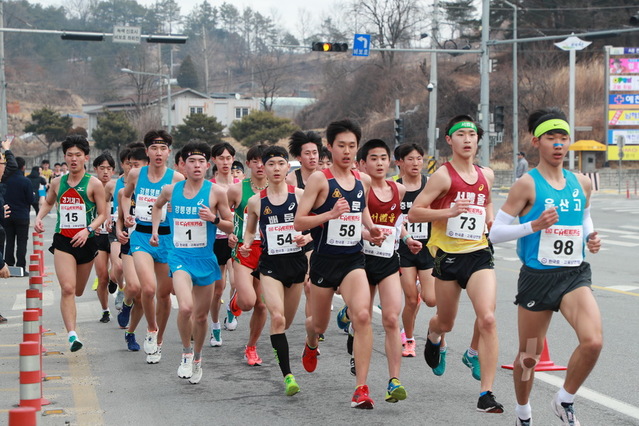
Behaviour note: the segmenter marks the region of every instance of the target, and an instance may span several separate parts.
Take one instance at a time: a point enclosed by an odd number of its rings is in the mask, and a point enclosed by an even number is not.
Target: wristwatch
[[[220,220],[219,216],[216,215],[216,217],[212,223],[216,225],[219,224]]]
[[[93,233],[94,231],[94,230],[91,226],[87,226],[87,228],[86,228],[89,233]]]

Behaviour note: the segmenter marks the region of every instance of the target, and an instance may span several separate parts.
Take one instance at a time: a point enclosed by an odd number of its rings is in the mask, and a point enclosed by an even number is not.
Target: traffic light
[[[348,43],[341,43],[319,42],[312,42],[312,51],[325,52],[348,52]]]
[[[494,118],[494,131],[499,133],[504,131],[504,106],[495,106],[494,109],[493,116],[494,114],[493,120]]]
[[[396,144],[403,144],[404,134],[403,119],[399,118],[394,120],[395,124],[395,140]]]

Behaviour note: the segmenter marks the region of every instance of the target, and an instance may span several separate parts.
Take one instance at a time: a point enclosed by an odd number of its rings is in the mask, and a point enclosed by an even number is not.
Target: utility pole
[[[429,92],[429,125],[427,134],[429,143],[428,148],[428,153],[429,157],[435,159],[437,152],[436,148],[437,132],[437,99],[438,85],[437,78],[437,53],[433,51],[430,56],[431,67],[430,70],[430,80],[427,87]],[[438,0],[434,0],[433,9],[431,44],[431,48],[435,48],[436,39],[438,36]]]
[[[513,50],[513,70],[512,74],[513,82],[513,113],[512,117],[513,123],[512,133],[513,141],[513,183],[516,179],[517,160],[517,155],[519,151],[518,131],[518,45],[515,41],[512,48]],[[506,0],[504,0],[504,3],[513,8],[513,40],[517,40],[518,35],[517,26],[517,17],[518,7]]]
[[[207,40],[207,36],[206,27],[204,26],[202,27],[203,33],[203,50],[205,73],[205,78],[204,85],[205,93],[208,97],[210,96],[208,82],[209,84],[209,68],[208,57]]]
[[[8,133],[8,123],[7,104],[6,85],[7,87],[5,72],[4,38],[4,32],[0,31],[0,138],[4,139]],[[4,28],[4,15],[3,10],[4,0],[0,0],[0,28]]]
[[[489,73],[490,69],[488,44],[490,33],[489,29],[490,5],[490,0],[482,0],[482,18],[481,59],[480,66],[481,79],[480,88],[480,103],[481,125],[485,132],[488,132],[490,123],[489,106],[490,88]],[[489,138],[484,134],[484,139],[481,143],[480,150],[480,164],[483,166],[489,166],[490,161]]]

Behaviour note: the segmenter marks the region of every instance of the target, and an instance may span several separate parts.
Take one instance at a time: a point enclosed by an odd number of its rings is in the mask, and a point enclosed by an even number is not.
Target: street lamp
[[[159,77],[167,80],[167,104],[168,102],[167,111],[167,129],[170,134],[172,129],[171,112],[171,80],[170,75],[158,73],[145,72],[141,71],[136,71],[126,68],[122,68],[120,71],[125,73],[141,75],[146,75]],[[158,102],[161,102],[161,95],[159,100],[158,98]]]
[[[513,73],[513,118],[513,177],[513,181],[516,180],[517,158],[517,153],[519,152],[518,129],[518,61],[517,63],[518,55],[518,45],[516,41],[518,36],[517,27],[517,18],[518,6],[506,0],[503,0],[505,4],[513,8],[513,41],[513,57],[512,61]]]

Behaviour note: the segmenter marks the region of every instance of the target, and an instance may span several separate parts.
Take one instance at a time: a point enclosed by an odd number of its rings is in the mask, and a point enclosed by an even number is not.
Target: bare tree
[[[259,55],[254,58],[253,63],[254,74],[260,88],[261,99],[260,101],[265,111],[272,111],[277,91],[281,88],[284,77],[284,67],[275,56]]]
[[[374,42],[381,48],[394,48],[407,45],[414,36],[413,32],[417,31],[416,27],[425,19],[425,14],[419,0],[354,0],[352,7],[359,12],[360,22],[373,37]],[[392,67],[394,59],[394,52],[380,52],[385,66]]]

